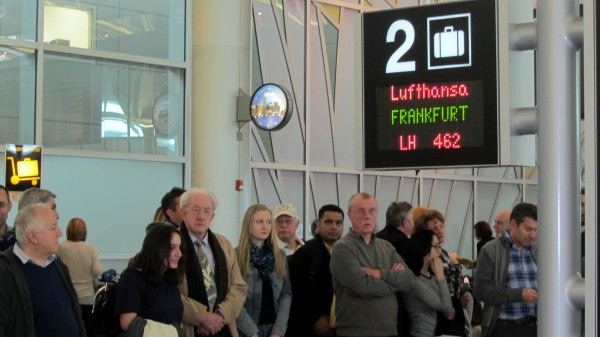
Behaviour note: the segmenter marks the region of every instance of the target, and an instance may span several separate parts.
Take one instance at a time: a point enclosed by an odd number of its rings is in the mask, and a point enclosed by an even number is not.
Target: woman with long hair
[[[115,311],[119,318],[120,325],[122,330],[139,329],[141,321],[145,322],[140,326],[151,324],[166,331],[176,332],[180,327],[183,315],[183,305],[178,288],[183,279],[184,271],[181,249],[181,237],[179,231],[173,225],[159,225],[151,229],[146,235],[140,252],[132,268],[127,269],[122,276],[117,289]],[[169,330],[163,325],[170,325],[177,330]]]
[[[69,269],[70,277],[77,294],[82,312],[82,317],[89,337],[93,335],[93,327],[91,321],[91,317],[94,300],[94,280],[103,272],[103,267],[96,249],[94,246],[86,242],[87,234],[87,226],[84,220],[80,218],[71,218],[68,223],[66,230],[67,236],[67,240],[59,245],[58,255]]]
[[[238,330],[241,337],[281,337],[285,335],[292,296],[291,287],[285,253],[277,246],[271,210],[266,206],[261,204],[256,204],[249,207],[244,216],[239,241],[239,245],[236,250],[241,273],[248,285],[247,297],[241,312],[236,321]]]
[[[424,230],[411,235],[405,261],[410,270],[414,273],[418,281],[424,283],[432,290],[423,297],[418,296],[413,292],[406,293],[403,297],[404,304],[409,314],[411,323],[410,328],[410,337],[431,337],[435,336],[435,332],[437,319],[437,312],[447,315],[451,315],[454,310],[445,277],[443,264],[440,258],[441,254],[441,248],[440,243],[436,235],[431,230]]]

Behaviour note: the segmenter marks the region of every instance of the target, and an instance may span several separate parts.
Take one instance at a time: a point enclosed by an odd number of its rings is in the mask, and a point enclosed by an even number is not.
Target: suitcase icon
[[[17,165],[15,170],[15,157],[7,157],[7,160],[11,161],[12,173],[10,180],[13,185],[17,185],[20,181],[24,181],[31,180],[33,186],[37,185],[38,181],[41,177],[39,175],[38,164],[38,160],[32,160],[29,158],[25,158],[21,161],[17,161]]]
[[[455,31],[453,26],[446,26],[443,32],[438,32],[434,34],[434,54],[435,58],[455,57],[464,55],[465,49],[464,42],[464,31],[461,30]]]

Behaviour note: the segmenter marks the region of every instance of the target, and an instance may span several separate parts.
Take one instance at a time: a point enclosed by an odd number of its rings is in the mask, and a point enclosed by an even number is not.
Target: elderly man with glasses
[[[182,243],[182,249],[185,266],[185,277],[180,289],[184,306],[183,325],[186,337],[203,336],[234,337],[238,336],[236,321],[245,301],[247,292],[247,285],[241,275],[236,254],[229,240],[224,236],[214,232],[210,229],[218,204],[216,196],[209,190],[205,188],[192,188],[180,195],[180,204],[183,216],[183,224],[180,228]]]
[[[348,233],[333,246],[330,266],[336,299],[335,312],[337,337],[362,336],[398,336],[397,321],[398,304],[396,296],[397,291],[405,292],[414,291],[421,295],[428,291],[426,286],[419,282],[415,282],[415,276],[405,265],[403,260],[390,243],[375,236],[378,208],[377,200],[370,194],[362,192],[350,197],[348,204],[348,216],[351,222],[352,226]]]

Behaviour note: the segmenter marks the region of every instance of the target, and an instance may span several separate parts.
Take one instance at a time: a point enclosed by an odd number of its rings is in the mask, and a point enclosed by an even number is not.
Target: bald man
[[[501,237],[503,232],[510,228],[510,217],[512,210],[513,209],[502,209],[496,213],[493,228],[495,232],[495,236],[496,238]]]

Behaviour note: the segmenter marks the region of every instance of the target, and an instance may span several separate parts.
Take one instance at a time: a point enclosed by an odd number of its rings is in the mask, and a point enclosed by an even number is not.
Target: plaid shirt
[[[530,247],[524,247],[520,252],[517,248],[516,244],[511,241],[507,231],[503,235],[508,238],[511,245],[509,256],[509,260],[508,273],[506,283],[506,288],[517,289],[530,288],[537,289],[537,266],[535,261],[532,256]],[[537,303],[532,303],[517,302],[513,303],[500,305],[500,313],[498,318],[502,319],[511,320],[519,319],[528,316],[537,317]]]

